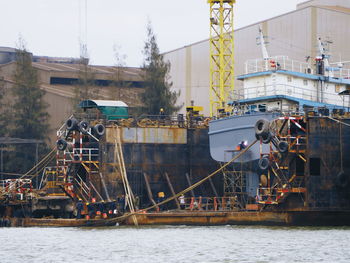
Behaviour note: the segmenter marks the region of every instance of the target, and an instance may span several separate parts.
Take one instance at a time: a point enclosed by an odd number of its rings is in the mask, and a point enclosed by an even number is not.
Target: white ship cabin
[[[256,104],[256,111],[277,111],[301,111],[301,106],[318,107],[324,107],[347,110],[350,106],[349,96],[350,90],[350,69],[325,67],[322,59],[316,60],[316,70],[311,69],[310,64],[292,60],[285,56],[272,57],[274,58],[251,60],[246,63],[246,73],[236,79],[243,81],[243,88],[240,93],[240,97],[239,104]]]

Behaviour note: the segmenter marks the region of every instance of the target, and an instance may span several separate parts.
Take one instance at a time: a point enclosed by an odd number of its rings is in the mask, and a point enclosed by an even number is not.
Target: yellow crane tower
[[[226,105],[229,94],[233,94],[234,88],[234,37],[233,20],[234,16],[233,7],[236,1],[234,0],[207,0],[210,5],[210,115],[213,116],[218,114],[220,115],[228,110]]]

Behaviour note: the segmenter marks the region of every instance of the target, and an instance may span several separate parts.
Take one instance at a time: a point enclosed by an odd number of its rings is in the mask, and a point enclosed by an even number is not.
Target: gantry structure
[[[230,94],[233,94],[234,88],[234,33],[233,22],[234,16],[233,7],[236,1],[234,0],[207,0],[210,5],[210,115],[213,116],[219,115],[227,111],[226,105]]]

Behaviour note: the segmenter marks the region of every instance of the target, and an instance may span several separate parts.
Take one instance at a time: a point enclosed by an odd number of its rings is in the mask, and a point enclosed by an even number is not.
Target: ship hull
[[[240,211],[234,212],[230,212],[173,212],[157,213],[137,214],[137,221],[139,225],[190,225],[205,226],[228,225],[255,225],[278,226],[350,226],[350,211],[282,211],[284,212],[266,211],[261,212],[257,211]],[[128,225],[134,225],[132,218],[128,218],[124,223]]]
[[[237,154],[236,147],[244,140],[248,145],[256,140],[254,127],[256,122],[261,119],[271,120],[277,117],[278,113],[257,113],[255,114],[249,114],[237,116],[233,116],[211,121],[209,124],[209,130],[210,152],[212,158],[217,161],[222,162],[228,162]],[[253,162],[260,159],[260,145],[256,144],[246,153],[235,162]],[[270,148],[266,145],[262,145],[262,152],[268,152]]]

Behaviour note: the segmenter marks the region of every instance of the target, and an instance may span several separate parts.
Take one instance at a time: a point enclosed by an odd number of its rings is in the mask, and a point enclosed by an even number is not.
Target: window
[[[303,83],[306,87],[308,84],[308,80],[303,80]]]
[[[287,76],[287,80],[288,82],[292,82],[292,77],[291,76]]]

